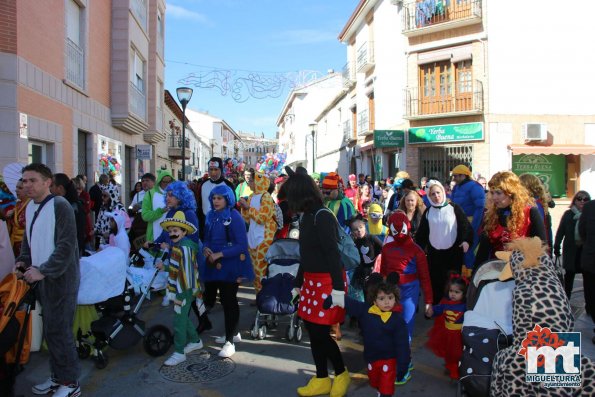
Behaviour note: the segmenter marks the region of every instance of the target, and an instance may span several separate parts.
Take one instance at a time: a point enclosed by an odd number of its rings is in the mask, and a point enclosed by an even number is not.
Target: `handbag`
[[[338,237],[339,237],[337,245],[340,255],[340,259],[344,269],[347,271],[355,269],[360,263],[360,256],[357,248],[353,240],[343,229],[336,220],[338,231]],[[325,210],[331,213],[335,218],[335,215],[327,208],[321,208],[315,213],[314,220],[314,225],[316,225],[316,217],[320,211],[324,211]]]

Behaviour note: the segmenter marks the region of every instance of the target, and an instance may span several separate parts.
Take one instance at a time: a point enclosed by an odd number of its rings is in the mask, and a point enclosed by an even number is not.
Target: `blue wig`
[[[171,193],[173,197],[174,197],[180,201],[178,209],[183,210],[196,210],[197,207],[195,197],[193,193],[187,186],[185,182],[179,181],[174,181],[167,186],[164,193],[164,203],[167,204],[167,194]]]
[[[206,217],[206,224],[209,225],[218,218],[224,220],[228,220],[231,216],[231,211],[234,207],[236,203],[235,194],[232,189],[225,184],[220,184],[212,189],[209,195],[209,201],[211,206],[211,210],[209,212]],[[215,211],[213,205],[213,201],[212,199],[214,195],[216,195],[224,197],[226,201],[226,207],[219,211]]]

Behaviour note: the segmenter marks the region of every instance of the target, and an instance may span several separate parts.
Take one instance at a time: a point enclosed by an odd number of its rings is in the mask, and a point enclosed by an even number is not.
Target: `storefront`
[[[374,153],[373,157],[374,171],[374,179],[376,180],[390,176],[394,176],[401,167],[401,162],[403,151],[405,144],[405,130],[374,130]]]
[[[122,178],[123,168],[122,164],[123,150],[123,143],[100,135],[97,135],[98,142],[97,146],[98,150],[97,157],[98,165],[97,178],[98,180],[99,175],[104,174],[112,176],[118,184],[122,184]]]
[[[595,154],[595,146],[589,145],[509,145],[509,148],[512,152],[512,171],[517,174],[529,173],[538,176],[548,188],[553,198],[570,198],[579,190],[593,190],[582,176],[585,171],[585,165],[590,163]]]
[[[448,179],[451,171],[456,165],[464,164],[473,169],[474,157],[474,141],[484,141],[484,124],[480,122],[417,127],[408,129],[408,144],[418,147],[418,163],[419,177],[434,177],[444,181]]]

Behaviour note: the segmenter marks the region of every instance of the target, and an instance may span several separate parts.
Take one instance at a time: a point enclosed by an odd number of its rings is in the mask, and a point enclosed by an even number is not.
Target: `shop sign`
[[[136,158],[139,160],[150,160],[152,157],[152,145],[148,145],[145,144],[141,145],[136,145]]]
[[[374,148],[394,147],[403,148],[404,146],[404,141],[405,131],[401,130],[374,130]]]
[[[440,125],[410,128],[408,135],[409,143],[427,143],[448,142],[471,141],[478,141],[484,139],[483,123],[461,123],[463,124]]]
[[[527,173],[538,176],[539,178],[549,190],[552,197],[561,197],[566,195],[566,183],[565,179],[566,163],[566,159],[564,155],[550,155],[525,154],[521,155],[512,155],[512,170],[515,174],[519,175]]]

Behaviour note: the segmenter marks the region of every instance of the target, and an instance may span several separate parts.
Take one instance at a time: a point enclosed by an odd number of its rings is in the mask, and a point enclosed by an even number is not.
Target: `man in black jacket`
[[[90,198],[92,201],[93,205],[92,209],[95,213],[95,217],[94,222],[98,217],[99,213],[102,202],[102,191],[100,185],[106,186],[109,181],[108,175],[102,174],[99,178],[98,182],[91,187],[89,191]]]

